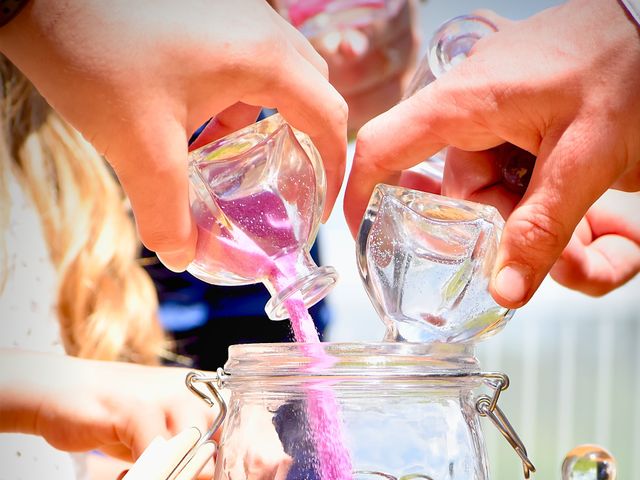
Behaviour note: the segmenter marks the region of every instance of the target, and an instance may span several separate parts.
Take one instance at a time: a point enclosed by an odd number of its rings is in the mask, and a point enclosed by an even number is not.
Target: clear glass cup
[[[283,319],[289,317],[284,304],[288,299],[301,296],[308,308],[326,296],[337,280],[337,273],[331,266],[318,267],[308,253],[317,234],[325,200],[326,180],[320,156],[308,136],[290,127],[280,115],[276,114],[191,152],[189,158],[190,199],[192,213],[199,229],[195,258],[187,270],[202,281],[218,285],[239,285],[263,282],[273,297],[264,308],[271,319]]]
[[[489,398],[477,392],[483,384],[492,384],[496,375],[482,373],[470,347],[463,345],[430,345],[391,343],[369,344],[323,344],[282,344],[236,345],[230,348],[228,362],[215,378],[190,377],[191,386],[199,382],[207,383],[211,390],[229,389],[230,398],[216,462],[215,480],[233,480],[251,478],[293,480],[377,479],[488,480],[486,455],[478,405]],[[310,390],[316,396],[328,395],[337,403],[340,440],[348,452],[351,471],[333,475],[323,475],[313,428],[309,426],[308,406]]]
[[[415,26],[414,0],[276,0],[274,4],[279,13],[303,33],[327,62],[332,83],[349,104],[349,131],[354,132],[368,120],[392,107],[399,101],[408,80],[408,74],[415,63],[417,50],[417,38]]]
[[[497,210],[493,207],[388,185],[378,185],[374,191],[362,221],[356,241],[358,268],[366,290],[374,306],[387,328],[386,340],[397,340],[415,342],[470,342],[485,338],[499,331],[512,316],[513,311],[498,305],[489,293],[488,288],[504,222]]]

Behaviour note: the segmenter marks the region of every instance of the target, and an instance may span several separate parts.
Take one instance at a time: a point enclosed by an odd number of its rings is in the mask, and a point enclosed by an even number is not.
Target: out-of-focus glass
[[[476,42],[481,39],[497,31],[497,27],[486,18],[476,15],[464,15],[453,18],[441,25],[431,38],[427,52],[420,62],[417,69],[403,97],[407,98],[467,58]]]
[[[273,296],[265,308],[270,318],[279,319],[288,317],[282,303],[295,294],[302,294],[307,308],[327,295],[337,279],[337,274],[332,267],[318,267],[311,258],[309,251],[317,233],[324,205],[326,185],[325,174],[319,154],[308,136],[290,127],[280,115],[274,115],[191,152],[189,158],[190,198],[192,213],[197,224],[198,236],[195,259],[188,268],[189,272],[206,282],[219,285],[239,285],[263,282]]]
[[[499,331],[511,316],[513,311],[500,306],[493,299],[488,290],[491,274],[495,261],[501,232],[504,222],[496,209],[490,206],[387,185],[378,185],[373,193],[360,227],[356,246],[359,271],[369,297],[387,328],[386,340],[401,340],[413,342],[467,342],[484,338]]]
[[[575,448],[567,454],[562,466],[562,480],[616,480],[616,462],[613,456],[605,449],[596,445],[582,445]]]
[[[367,121],[380,113],[389,109],[399,101],[407,81],[407,73],[414,64],[417,50],[417,39],[415,29],[415,9],[414,0],[276,0],[274,4],[280,13],[305,35],[328,63],[331,82],[346,100],[350,108],[349,131],[355,131]]]
[[[338,419],[343,443],[350,456],[352,472],[341,472],[340,479],[400,480],[419,479],[444,480],[484,480],[488,478],[485,447],[476,404],[476,390],[484,383],[478,375],[479,367],[469,347],[462,345],[428,345],[395,343],[367,344],[272,344],[232,346],[220,385],[231,390],[228,413],[222,435],[216,465],[215,480],[234,480],[250,478],[300,480],[336,480],[318,474],[321,467],[306,411],[310,391],[316,398],[326,396],[335,400],[339,408]]]
[[[417,68],[404,93],[403,98],[409,97],[467,58],[476,42],[480,39],[497,31],[497,27],[486,18],[476,15],[463,15],[451,19],[441,25],[431,38],[427,52],[420,61]],[[447,151],[443,150],[432,157],[410,169],[417,174],[432,178],[439,182],[443,180],[444,164]]]

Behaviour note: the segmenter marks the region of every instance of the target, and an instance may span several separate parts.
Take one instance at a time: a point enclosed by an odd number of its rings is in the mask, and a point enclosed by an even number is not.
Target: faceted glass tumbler
[[[189,166],[191,210],[198,228],[198,237],[195,259],[188,268],[189,272],[206,282],[218,285],[239,285],[263,282],[273,296],[265,308],[271,319],[280,319],[288,317],[283,303],[293,295],[301,295],[307,308],[327,295],[338,276],[332,267],[318,267],[311,258],[309,251],[317,233],[325,201],[326,179],[320,156],[308,136],[290,127],[280,115],[274,115],[191,152]]]
[[[491,273],[496,257],[503,220],[494,207],[386,185],[378,185],[374,191],[362,222],[357,239],[357,260],[360,274],[370,299],[387,328],[387,340],[402,340],[412,342],[468,342],[487,337],[501,329],[512,315],[512,311],[496,304],[488,290]]]

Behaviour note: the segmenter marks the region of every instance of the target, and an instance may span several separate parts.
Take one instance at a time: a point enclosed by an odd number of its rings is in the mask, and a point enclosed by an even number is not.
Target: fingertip
[[[496,301],[501,305],[508,308],[518,308],[524,305],[530,299],[534,275],[529,266],[525,265],[512,263],[504,266],[499,269],[492,282],[492,293]]]
[[[190,427],[185,429],[172,438],[168,442],[169,444],[176,447],[178,450],[185,451],[195,445],[201,437],[201,431],[196,427]]]
[[[194,258],[194,252],[189,249],[185,250],[181,250],[169,252],[155,252],[158,258],[166,268],[175,273],[180,273],[185,271]]]
[[[166,268],[176,273],[184,272],[195,257],[196,244],[197,240],[197,231],[193,220],[191,220],[191,229],[189,234],[186,238],[180,239],[178,236],[173,242],[181,242],[180,248],[164,250],[160,249],[155,250],[158,258]]]
[[[359,228],[360,224],[360,220],[364,213],[364,209],[360,214],[360,210],[353,205],[350,200],[350,196],[345,195],[345,199],[343,204],[343,208],[347,225],[351,234],[353,238],[356,238]]]
[[[335,197],[332,201],[329,201],[329,199],[325,205],[321,220],[321,224],[326,224],[329,219],[335,205],[335,199],[336,201]]]

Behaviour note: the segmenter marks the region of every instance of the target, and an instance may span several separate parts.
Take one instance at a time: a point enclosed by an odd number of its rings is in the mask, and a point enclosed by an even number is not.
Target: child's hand
[[[54,447],[66,451],[86,451],[99,449],[110,455],[129,461],[136,460],[156,437],[168,438],[190,427],[206,432],[217,414],[216,409],[210,408],[185,387],[186,369],[162,367],[149,367],[125,363],[90,361],[59,355],[51,355],[9,350],[1,350],[0,355],[2,366],[0,370],[0,430],[41,435]]]

